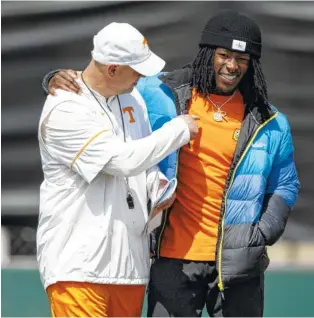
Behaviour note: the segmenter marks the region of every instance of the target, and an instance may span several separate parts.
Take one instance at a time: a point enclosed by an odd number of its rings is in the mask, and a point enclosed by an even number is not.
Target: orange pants
[[[52,317],[137,317],[141,317],[142,308],[145,291],[145,285],[119,285],[99,284],[80,282],[58,282],[55,284],[51,285],[47,288],[47,292],[50,302]]]

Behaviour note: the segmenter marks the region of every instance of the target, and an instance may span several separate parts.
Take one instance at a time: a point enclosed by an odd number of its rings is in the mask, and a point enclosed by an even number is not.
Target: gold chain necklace
[[[216,109],[217,110],[213,112],[213,119],[217,122],[221,122],[226,117],[226,113],[225,111],[221,111],[221,108],[231,100],[235,94],[235,91],[223,104],[219,105],[218,105],[209,98],[211,97],[206,96],[206,97],[210,102]]]

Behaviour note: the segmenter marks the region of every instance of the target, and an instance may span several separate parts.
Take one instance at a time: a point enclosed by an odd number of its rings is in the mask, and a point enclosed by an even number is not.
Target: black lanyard
[[[126,201],[129,209],[134,209],[134,201],[131,190],[129,186],[129,179],[126,177],[124,178],[126,183],[127,191]],[[83,75],[83,73],[81,73],[81,77],[84,84],[87,88],[93,97],[97,102],[102,109],[104,110],[112,125],[114,131],[115,131],[113,122],[105,107],[102,105],[96,96],[84,80]],[[122,123],[123,135],[123,139],[125,143],[126,141],[126,132],[124,119],[119,98],[117,94],[117,96]],[[108,104],[107,105],[109,110],[112,114],[112,111]]]

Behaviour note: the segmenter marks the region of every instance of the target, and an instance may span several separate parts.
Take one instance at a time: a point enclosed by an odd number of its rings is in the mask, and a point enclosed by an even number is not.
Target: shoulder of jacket
[[[190,84],[192,76],[192,69],[191,65],[186,65],[185,67],[178,69],[163,75],[159,77],[163,83],[172,88],[177,88],[177,87]]]
[[[61,110],[68,112],[79,113],[83,113],[81,112],[87,113],[91,111],[90,104],[85,96],[79,95],[75,93],[68,92],[60,90],[58,90],[56,95],[53,96],[48,94],[44,107],[56,109]]]
[[[275,111],[277,112],[276,121],[280,128],[280,130],[285,131],[290,128],[290,126],[289,121],[287,116],[281,112],[273,105],[271,105],[271,108]]]
[[[140,79],[137,84],[136,88],[142,96],[148,92],[150,92],[159,88],[162,83],[162,82],[159,77],[165,73],[159,73],[159,74],[152,76],[141,78]]]
[[[142,101],[143,99],[137,87],[133,87],[135,88],[132,90],[133,91],[127,94],[125,94],[123,95],[127,98],[134,98],[138,101]]]

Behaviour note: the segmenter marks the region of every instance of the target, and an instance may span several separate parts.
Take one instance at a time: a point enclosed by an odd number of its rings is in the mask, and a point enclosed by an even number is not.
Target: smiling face
[[[222,48],[217,48],[215,51],[214,60],[214,64],[216,87],[216,91],[224,94],[228,94],[233,92],[238,86],[245,73],[246,73],[249,65],[250,56],[248,54],[229,50]]]

